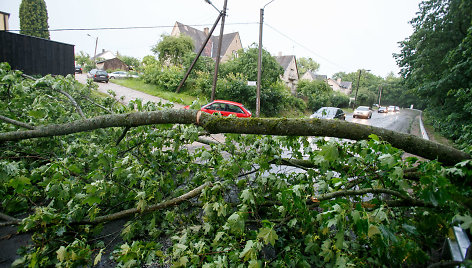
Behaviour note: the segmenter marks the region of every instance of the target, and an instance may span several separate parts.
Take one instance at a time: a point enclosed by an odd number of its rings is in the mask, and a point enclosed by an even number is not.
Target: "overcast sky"
[[[276,0],[265,7],[263,35],[263,47],[272,54],[295,55],[299,57],[310,57],[322,65],[318,73],[330,76],[337,72],[353,72],[359,69],[367,69],[376,75],[384,77],[391,72],[397,74],[399,70],[391,54],[399,52],[398,42],[408,37],[412,32],[412,27],[408,23],[416,14],[420,0]],[[153,53],[149,49],[159,41],[161,34],[170,34],[174,23],[178,21],[201,30],[205,27],[211,28],[219,12],[203,0],[78,0],[46,0],[50,30],[59,29],[86,29],[78,31],[67,30],[50,32],[52,40],[75,45],[75,52],[83,51],[93,56],[95,45],[95,38],[98,37],[98,53],[103,49],[129,56],[140,58]],[[259,41],[259,27],[260,9],[271,0],[228,0],[228,9],[224,33],[239,32],[243,48]],[[0,11],[10,13],[10,30],[19,30],[19,6],[22,0],[0,0]],[[146,29],[109,30],[91,30],[106,27],[154,27]],[[213,5],[222,10],[224,0],[213,0]],[[214,32],[219,35],[219,27]]]

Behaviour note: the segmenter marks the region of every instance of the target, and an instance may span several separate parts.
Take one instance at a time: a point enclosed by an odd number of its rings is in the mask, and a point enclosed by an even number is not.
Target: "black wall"
[[[66,76],[68,74],[74,74],[75,70],[74,45],[67,44],[29,36],[12,33],[4,31],[0,31],[0,62],[8,62],[13,69],[20,70],[29,75],[45,75],[49,74]]]

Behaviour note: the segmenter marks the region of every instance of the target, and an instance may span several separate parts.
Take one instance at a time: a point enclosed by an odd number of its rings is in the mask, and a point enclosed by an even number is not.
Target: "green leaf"
[[[319,153],[324,156],[324,157],[327,161],[332,162],[336,160],[339,156],[338,148],[337,147],[336,143],[329,143],[326,145],[321,147],[322,151]]]
[[[245,223],[243,218],[236,212],[235,211],[228,219],[226,225],[227,227],[230,231],[231,232],[235,234],[240,234],[244,232]]]
[[[64,246],[62,246],[56,251],[57,257],[57,259],[61,262],[63,262],[65,260],[67,252]]]
[[[255,204],[254,196],[251,191],[250,189],[244,189],[241,194],[241,198],[243,202],[244,203],[248,203]]]
[[[257,238],[262,238],[262,239],[266,245],[270,243],[273,247],[275,244],[275,242],[278,238],[278,236],[273,228],[262,228],[260,229],[259,230],[259,234],[258,232]]]
[[[378,136],[375,134],[370,134],[368,137],[373,140],[375,141],[379,141],[380,140]]]
[[[34,109],[29,111],[29,115],[37,119],[41,119],[46,117],[47,113],[47,111],[43,109]]]
[[[462,222],[460,226],[464,229],[469,229],[472,233],[472,217],[469,215],[463,215],[465,216],[459,215],[455,215],[454,218],[454,220],[461,222]]]
[[[253,240],[248,240],[246,243],[245,247],[241,253],[239,254],[239,258],[243,258],[245,262],[251,259],[255,259],[257,254],[255,247],[255,244]]]
[[[83,204],[87,203],[90,207],[91,206],[95,204],[100,204],[102,200],[98,196],[94,195],[90,195],[82,201]]]
[[[96,265],[101,261],[102,253],[104,249],[100,249],[99,253],[97,255],[94,260],[94,265],[93,263],[94,267]]]
[[[174,267],[186,267],[186,266],[188,262],[188,258],[185,256],[181,257],[180,256],[179,260],[173,263]]]
[[[379,157],[379,158],[381,165],[389,169],[393,167],[396,163],[396,161],[394,157],[390,154],[384,154]]]
[[[380,231],[378,227],[374,225],[370,225],[368,231],[368,237],[371,238],[375,235],[380,234]]]

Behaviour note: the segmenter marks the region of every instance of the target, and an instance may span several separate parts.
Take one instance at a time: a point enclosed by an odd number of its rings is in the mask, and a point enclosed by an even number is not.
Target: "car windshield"
[[[362,111],[368,111],[369,109],[369,107],[364,106],[360,106],[356,109]]]
[[[336,109],[323,107],[324,108],[320,108],[316,113],[316,114],[325,115],[335,115],[336,113]]]

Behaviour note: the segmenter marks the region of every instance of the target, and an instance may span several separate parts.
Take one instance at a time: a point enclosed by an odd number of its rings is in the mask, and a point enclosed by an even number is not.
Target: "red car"
[[[212,102],[201,107],[201,111],[211,114],[218,113],[222,115],[223,116],[235,115],[237,117],[251,117],[252,115],[253,114],[240,103],[230,101],[222,100],[216,100]],[[189,109],[189,106],[185,106],[184,109]]]

